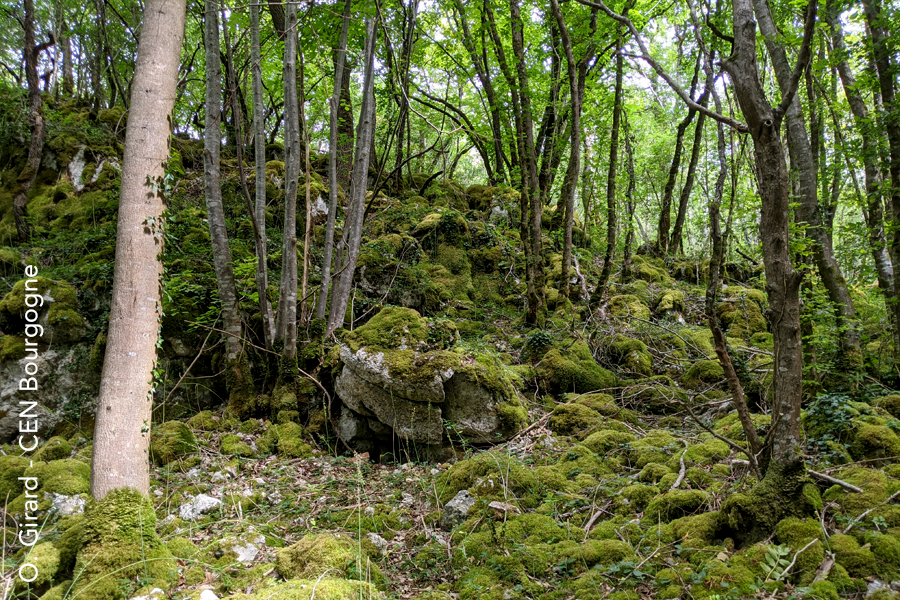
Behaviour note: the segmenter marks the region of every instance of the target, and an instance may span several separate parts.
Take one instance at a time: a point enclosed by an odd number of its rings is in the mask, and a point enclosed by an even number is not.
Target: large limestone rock
[[[339,353],[343,368],[336,381],[335,391],[344,404],[337,424],[342,439],[357,446],[364,440],[397,438],[430,446],[441,446],[448,438],[448,429],[455,434],[475,443],[497,442],[510,438],[525,422],[526,414],[516,398],[513,374],[493,355],[474,356],[448,350],[428,340],[442,339],[455,341],[454,335],[436,335],[432,328],[446,328],[446,323],[433,324],[413,310],[389,307],[384,309],[367,324],[346,336]]]

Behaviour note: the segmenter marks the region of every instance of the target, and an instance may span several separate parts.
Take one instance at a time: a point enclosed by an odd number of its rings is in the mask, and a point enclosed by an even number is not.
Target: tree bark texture
[[[131,487],[147,495],[149,486],[148,446],[152,403],[153,372],[161,319],[160,282],[163,273],[161,259],[164,240],[159,220],[164,209],[164,199],[161,190],[165,162],[169,157],[170,116],[174,106],[180,55],[185,26],[185,2],[181,0],[146,0],[137,57],[122,169],[113,285],[107,344],[101,379],[94,435],[91,482],[91,494],[98,500],[114,489]]]

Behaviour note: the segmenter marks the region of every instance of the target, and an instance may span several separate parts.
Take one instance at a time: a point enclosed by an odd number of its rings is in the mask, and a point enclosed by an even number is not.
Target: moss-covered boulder
[[[358,600],[362,598],[369,600],[381,600],[384,596],[375,586],[368,582],[336,578],[292,579],[288,581],[268,584],[263,586],[252,594],[236,594],[229,596],[230,600]]]
[[[685,296],[682,290],[668,289],[659,293],[652,305],[653,312],[662,317],[677,318],[685,311]]]
[[[896,460],[900,453],[900,438],[890,427],[863,422],[857,424],[854,430],[849,450],[855,460],[889,459]]]
[[[25,311],[31,309],[26,304],[26,294],[40,294],[43,299],[42,305],[33,309],[38,311],[38,322],[44,330],[40,340],[46,343],[71,343],[81,339],[85,332],[85,322],[77,311],[78,303],[75,289],[70,284],[41,277],[37,277],[32,280],[19,280],[0,302],[0,320],[5,330],[11,333],[20,333],[24,331],[25,321]],[[27,281],[32,281],[29,285],[26,291]]]
[[[130,580],[138,578],[152,586],[168,589],[177,579],[175,560],[159,538],[155,530],[156,515],[151,501],[134,490],[125,488],[112,491],[102,500],[89,503],[85,511],[84,526],[84,545],[78,553],[74,573],[74,583],[71,592],[74,596],[102,600],[119,600],[127,597],[120,584],[121,579]]]
[[[164,465],[176,459],[191,453],[197,450],[197,442],[191,430],[185,423],[178,421],[168,421],[153,427],[151,431],[150,450],[152,460],[158,465]]]
[[[543,386],[551,393],[558,394],[571,392],[582,393],[612,389],[616,384],[616,376],[596,363],[590,349],[584,341],[576,341],[557,345],[546,353],[536,368],[537,374],[542,381]]]
[[[724,381],[724,370],[718,361],[712,360],[700,360],[693,363],[681,380],[687,385],[695,386],[699,384],[715,384]]]
[[[652,359],[644,342],[618,334],[608,341],[607,354],[612,361],[628,373],[638,375],[649,376],[652,371]]]
[[[440,475],[435,483],[435,488],[441,502],[448,502],[461,490],[468,490],[472,495],[489,500],[506,501],[511,493],[517,499],[521,507],[530,508],[537,506],[543,486],[541,481],[533,469],[506,453],[493,451],[479,454],[471,458],[457,462],[449,469]]]
[[[277,452],[279,456],[286,458],[307,458],[312,456],[312,446],[304,439],[305,433],[301,425],[291,422],[270,426],[257,441],[256,444],[260,454],[265,455]]]
[[[34,461],[43,461],[47,462],[67,458],[72,454],[72,447],[67,440],[61,437],[55,436],[49,439],[37,450],[33,456]]]
[[[661,521],[667,522],[697,513],[707,501],[707,494],[700,490],[689,490],[675,489],[660,495],[650,501],[644,513],[645,518],[653,522]]]
[[[469,228],[465,219],[459,212],[452,210],[447,211],[431,213],[418,223],[411,233],[415,237],[426,247],[435,247],[440,243],[445,243],[454,246],[462,246],[469,240]]]
[[[720,303],[715,309],[722,325],[728,336],[741,339],[749,339],[753,334],[767,331],[767,323],[762,311],[765,304],[765,294],[757,290],[747,290],[741,287],[738,291],[733,290],[727,295],[730,300]]]
[[[649,319],[651,314],[650,309],[638,296],[631,294],[619,294],[611,297],[608,304],[608,310],[610,315],[625,320],[632,317],[646,320]]]
[[[893,394],[876,399],[872,401],[873,405],[884,409],[894,417],[900,419],[900,394]]]
[[[56,578],[56,574],[60,571],[60,552],[52,543],[44,542],[35,545],[27,552],[23,560],[27,564],[33,565],[33,567],[24,567],[21,571],[21,577],[15,577],[15,590],[23,591],[27,588],[34,590],[46,589]],[[31,578],[35,577],[33,581],[26,583],[22,578]]]
[[[276,569],[280,575],[288,579],[301,579],[322,577],[356,579],[365,579],[383,584],[384,578],[378,566],[370,563],[367,556],[359,552],[356,543],[348,537],[328,534],[308,534],[294,544],[277,552],[276,559]]]

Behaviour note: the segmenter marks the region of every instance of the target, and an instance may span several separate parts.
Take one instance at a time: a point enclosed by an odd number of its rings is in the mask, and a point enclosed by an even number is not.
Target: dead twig
[[[849,483],[826,474],[811,469],[807,469],[807,472],[818,479],[843,487],[843,488],[855,493],[863,493],[862,489]]]

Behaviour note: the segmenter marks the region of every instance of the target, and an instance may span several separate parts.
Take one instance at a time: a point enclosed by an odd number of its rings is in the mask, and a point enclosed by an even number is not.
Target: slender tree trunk
[[[664,189],[658,225],[657,242],[657,252],[662,256],[667,255],[670,232],[671,220],[671,206],[678,175],[680,170],[684,136],[696,112],[693,108],[689,108],[687,116],[677,125],[675,145],[666,183]],[[698,59],[691,84],[690,96],[694,97],[699,75],[700,59]]]
[[[622,55],[623,43],[621,32],[619,32],[616,44],[616,74],[614,98],[613,120],[611,130],[609,164],[607,178],[607,244],[602,271],[595,291],[592,295],[591,303],[602,305],[608,281],[612,272],[612,264],[615,250],[617,221],[616,208],[616,186],[618,159],[619,132],[623,109],[623,90],[624,60]]]
[[[160,282],[163,272],[161,257],[164,239],[159,222],[165,206],[159,184],[164,176],[164,164],[169,157],[170,115],[174,106],[180,55],[185,26],[185,2],[170,0],[146,0],[134,76],[134,92],[128,117],[119,204],[114,275],[107,344],[100,385],[91,467],[91,493],[98,501],[115,488],[131,487],[146,495],[149,490],[148,452],[152,402],[153,375],[161,315]]]
[[[688,206],[696,174],[703,138],[703,131],[706,115],[702,113],[698,116],[687,174],[680,194],[678,211],[668,246],[669,253],[673,255],[683,254],[683,238],[682,234]],[[705,92],[697,102],[702,106],[707,106],[709,94],[713,85],[712,78],[708,78]]]
[[[817,190],[817,171],[798,93],[786,110],[786,121],[791,161],[797,170],[799,187],[799,203],[797,209],[797,220],[807,225],[806,234],[810,238],[813,258],[833,306],[841,333],[841,349],[846,369],[861,367],[860,334],[852,299],[839,265],[834,256],[831,236],[822,222]],[[753,0],[754,11],[772,61],[779,86],[784,94],[793,74],[784,49],[776,40],[779,35],[766,0]]]
[[[334,60],[335,70],[333,93],[331,100],[328,174],[329,182],[329,200],[323,253],[322,274],[322,288],[316,305],[316,318],[324,318],[331,284],[331,272],[335,225],[339,192],[339,181],[343,181],[338,167],[339,143],[339,107],[342,100],[344,73],[352,0],[345,0],[340,39]],[[352,123],[350,130],[352,136]]]
[[[626,156],[626,165],[628,176],[628,186],[626,192],[626,202],[627,220],[625,226],[625,235],[623,256],[622,277],[626,282],[632,275],[632,250],[634,242],[634,217],[635,205],[634,194],[636,183],[632,144],[632,137],[627,116],[627,111],[623,111],[623,119],[624,141]]]
[[[301,62],[300,73],[301,91],[302,95],[299,104],[300,109],[299,114],[303,129],[304,149],[305,191],[305,224],[303,258],[300,300],[300,319],[302,324],[308,322],[307,297],[309,276],[311,236],[312,224],[310,143],[307,116],[305,112],[306,94],[305,61],[302,51],[300,55]]]
[[[868,214],[867,222],[869,241],[880,289],[884,295],[889,315],[895,348],[900,348],[900,305],[895,294],[894,283],[894,268],[888,251],[884,228],[884,215],[882,193],[882,180],[878,165],[877,132],[848,60],[845,42],[836,4],[831,0],[826,11],[826,18],[830,28],[833,50],[833,58],[837,59],[837,68],[854,121],[860,132]]]
[[[341,272],[335,286],[326,331],[326,337],[343,325],[352,288],[352,283],[359,251],[364,221],[366,189],[371,146],[375,125],[374,72],[373,60],[376,37],[375,20],[366,18],[366,45],[364,55],[364,74],[363,95],[359,124],[357,128],[356,153],[351,182],[349,208],[345,222],[345,233],[347,240],[345,257],[341,265]]]
[[[28,87],[29,115],[31,134],[26,165],[19,174],[16,183],[18,188],[13,198],[13,211],[19,243],[26,243],[30,238],[30,228],[26,220],[27,208],[27,197],[37,177],[40,167],[44,141],[44,133],[43,106],[37,70],[38,53],[43,46],[36,46],[34,24],[35,18],[33,0],[25,0],[24,36],[25,74]]]
[[[207,217],[212,245],[213,264],[216,275],[218,295],[222,308],[226,366],[226,383],[229,394],[229,410],[242,417],[247,407],[243,405],[252,389],[247,361],[242,348],[242,324],[240,315],[222,199],[220,165],[222,97],[218,10],[218,0],[205,0],[205,9],[206,92],[205,105],[204,154],[204,177]]]
[[[296,360],[297,332],[297,224],[296,209],[300,160],[300,133],[299,126],[296,65],[297,55],[297,4],[288,2],[285,12],[284,63],[283,75],[285,107],[285,207],[282,273],[276,327],[276,338],[283,341],[283,365],[292,372],[291,364]],[[284,380],[292,375],[283,369],[279,376]]]
[[[566,59],[571,98],[571,127],[570,154],[566,177],[563,187],[563,195],[565,207],[564,228],[564,241],[560,290],[565,297],[569,297],[569,273],[572,260],[572,239],[575,203],[575,197],[580,169],[581,135],[580,123],[582,98],[579,91],[577,68],[567,27],[557,0],[551,0],[551,7],[561,35],[561,40]]]
[[[526,185],[522,195],[527,196],[530,206],[530,229],[528,238],[531,248],[530,256],[532,267],[528,287],[527,309],[525,317],[526,323],[533,325],[538,324],[543,320],[544,304],[544,281],[541,232],[542,213],[541,192],[537,179],[537,168],[533,129],[532,109],[529,82],[525,57],[523,29],[518,0],[510,0],[510,12],[512,24],[512,46],[515,57],[520,97],[525,156]]]
[[[267,349],[272,350],[275,334],[275,327],[272,307],[268,297],[267,240],[266,225],[266,194],[265,123],[263,108],[261,64],[259,28],[259,5],[251,2],[251,62],[253,97],[253,112],[255,167],[255,239],[257,259],[256,282],[263,322],[264,338]]]
[[[885,110],[881,111],[884,130],[888,139],[889,161],[881,161],[889,163],[890,201],[893,225],[893,233],[891,241],[891,252],[892,264],[896,264],[900,256],[900,116],[895,96],[895,65],[892,59],[892,50],[888,45],[888,36],[880,0],[866,0],[864,4],[866,20],[869,27],[874,62],[878,77],[880,96]],[[894,287],[889,309],[897,315],[900,323],[900,282],[895,274],[893,281]],[[894,351],[895,360],[900,358],[900,344],[895,340]]]

